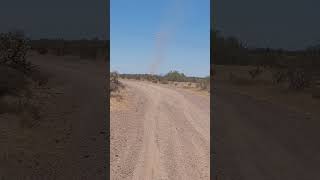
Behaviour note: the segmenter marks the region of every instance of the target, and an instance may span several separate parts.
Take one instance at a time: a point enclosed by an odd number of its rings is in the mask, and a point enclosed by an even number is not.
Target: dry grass
[[[28,89],[28,91],[21,92],[20,94],[16,95],[9,95],[1,96],[0,102],[0,106],[1,110],[0,115],[3,114],[10,114],[18,117],[20,126],[24,128],[32,128],[40,124],[41,118],[40,112],[41,110],[41,105],[37,96],[33,94],[32,90]]]
[[[216,79],[214,80],[228,80],[232,79],[232,75],[235,78],[251,80],[252,79],[250,76],[249,71],[255,68],[254,66],[230,66],[232,65],[227,66],[221,65],[217,65],[214,67],[216,74],[214,78]],[[265,71],[255,78],[255,80],[260,81],[268,81],[272,82],[272,72],[270,71]]]
[[[126,88],[123,88],[118,91],[114,92],[111,92],[110,101],[110,110],[111,112],[116,111],[121,111],[127,108],[128,104],[128,92]]]
[[[243,94],[248,95],[257,99],[279,104],[298,111],[305,112],[312,112],[317,113],[318,109],[317,107],[320,107],[320,103],[319,99],[313,97],[312,89],[305,89],[301,91],[297,91],[289,89],[286,83],[279,84],[275,85],[272,81],[272,71],[265,71],[258,76],[253,80],[247,72],[255,67],[249,66],[227,66],[219,65],[215,67],[216,71],[215,79],[223,84],[227,89]]]
[[[28,83],[26,78],[23,73],[19,72],[19,71],[9,67],[8,66],[0,65],[0,97],[1,95],[10,94],[16,94],[20,91],[26,88],[26,87]]]
[[[6,66],[0,66],[0,102],[0,114],[10,114],[16,116],[19,120],[19,124],[23,127],[27,128],[31,128],[37,125],[41,119],[40,114],[40,108],[39,101],[36,94],[37,88],[42,87],[47,84],[48,80],[48,75],[44,74],[38,70],[34,70],[29,76],[25,76],[24,74],[19,71]]]
[[[54,103],[58,96],[53,92],[57,90],[53,88],[40,88],[35,84],[29,89],[33,92],[31,96],[23,96],[23,93],[18,96],[8,95],[0,97],[0,109],[4,106],[8,107],[7,111],[0,114],[0,124],[2,128],[0,131],[0,143],[4,148],[0,149],[0,154],[3,155],[1,161],[3,161],[2,166],[5,165],[7,170],[14,167],[17,171],[28,168],[38,171],[43,166],[45,162],[57,162],[57,159],[61,159],[63,154],[56,152],[61,150],[57,144],[51,144],[52,138],[61,138],[65,136],[64,129],[69,127],[61,121],[57,120],[51,122],[47,121],[48,115],[46,111],[52,106],[54,107],[58,106],[62,108],[61,105]],[[54,157],[60,155],[62,156],[60,158]],[[56,124],[61,123],[61,126]]]
[[[195,94],[200,95],[209,96],[210,94],[210,89],[204,89],[198,84],[200,83],[190,82],[178,82],[168,81],[165,83],[159,83],[164,86],[168,86],[172,88],[177,88],[185,90]]]

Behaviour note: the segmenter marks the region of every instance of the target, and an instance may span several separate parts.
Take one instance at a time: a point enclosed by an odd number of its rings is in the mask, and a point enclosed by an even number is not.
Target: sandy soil
[[[314,98],[313,95],[314,91],[311,87],[301,91],[296,91],[288,88],[286,83],[276,85],[272,83],[272,73],[269,69],[265,71],[254,80],[249,76],[248,70],[254,69],[256,67],[248,66],[232,66],[216,65],[216,71],[217,73],[214,81],[219,84],[219,86],[223,85],[223,88],[226,89],[231,90],[237,93],[240,93],[245,96],[250,96],[256,99],[267,101],[271,103],[275,103],[281,105],[294,111],[306,112],[314,114],[319,114],[320,100],[319,98]],[[230,81],[230,72],[235,76],[236,80]]]
[[[318,114],[309,112],[296,111],[288,106],[270,101],[263,100],[234,91],[229,89],[229,86],[225,86],[216,82],[216,87],[213,91],[213,126],[212,133],[214,138],[216,159],[214,161],[217,168],[217,179],[244,180],[271,180],[283,180],[288,179],[292,180],[309,179],[318,179],[320,176],[319,169],[320,153],[320,146],[318,142],[320,123]]]
[[[210,150],[210,115],[209,96],[199,96],[195,94],[150,83],[135,81],[126,81],[122,80],[126,87],[126,91],[128,95],[125,101],[126,105],[121,108],[111,110],[111,153],[110,157],[111,163],[111,179],[135,179],[139,180],[164,179],[181,179],[185,180],[190,179],[210,179],[210,160],[209,156]]]
[[[76,57],[38,56],[30,57],[30,61],[39,66],[42,71],[51,75],[47,89],[41,91],[43,95],[39,102],[43,103],[41,107],[41,117],[37,126],[32,128],[22,128],[17,124],[19,120],[15,116],[7,115],[0,116],[1,124],[1,142],[0,178],[9,179],[91,179],[107,179],[106,174],[107,143],[106,130],[106,116],[105,78],[106,67],[99,61],[82,60]]]

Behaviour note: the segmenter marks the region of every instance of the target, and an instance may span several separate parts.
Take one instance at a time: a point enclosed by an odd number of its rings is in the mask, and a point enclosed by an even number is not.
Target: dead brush
[[[209,90],[210,88],[210,83],[211,82],[204,80],[200,82],[200,89],[203,90]]]
[[[279,84],[283,82],[287,79],[287,73],[285,71],[281,70],[276,70],[278,71],[273,72],[272,77],[272,82],[275,84]]]
[[[289,69],[288,73],[289,87],[290,89],[299,90],[306,89],[304,88],[310,87],[311,81],[311,79],[308,72],[307,73],[304,69],[300,69],[296,68],[294,69]]]
[[[32,71],[34,67],[30,62],[26,60],[27,54],[27,53],[30,49],[29,40],[23,35],[25,34],[14,32],[10,32],[8,33],[1,33],[0,36],[0,65],[3,65],[8,66],[21,72],[27,75]]]
[[[252,79],[254,79],[262,73],[264,71],[259,67],[261,66],[257,66],[255,69],[251,70],[248,71],[248,72],[250,75]]]
[[[124,88],[124,86],[119,80],[119,74],[116,72],[111,72],[110,75],[110,93],[112,93],[116,92],[120,90],[120,88]]]

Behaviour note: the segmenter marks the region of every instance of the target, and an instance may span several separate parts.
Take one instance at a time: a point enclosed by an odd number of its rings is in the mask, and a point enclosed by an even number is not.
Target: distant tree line
[[[82,39],[84,40],[75,40],[53,39],[49,39],[31,40],[30,45],[31,43],[31,49],[36,51],[40,54],[46,54],[48,53],[53,54],[58,56],[71,55],[75,55],[79,56],[83,58],[95,58],[100,55],[105,56],[109,56],[108,52],[107,50],[109,45],[108,41],[102,40],[96,39],[98,38],[94,38],[90,40]]]
[[[225,37],[218,31],[212,30],[211,41],[211,52],[213,56],[213,65],[235,65],[252,66],[256,67],[248,72],[253,79],[267,69],[273,70],[274,75],[272,80],[276,83],[280,83],[287,80],[289,83],[289,87],[293,89],[303,89],[310,86],[318,78],[314,73],[319,72],[320,64],[320,45],[311,46],[301,50],[292,50],[265,48],[248,48],[245,43],[234,37]]]
[[[213,55],[213,63],[219,65],[254,65],[271,67],[278,66],[288,66],[294,64],[302,65],[313,64],[313,65],[318,64],[319,66],[320,58],[320,45],[311,46],[301,50],[292,51],[283,49],[261,48],[248,48],[246,44],[235,37],[224,37],[220,31],[216,31],[212,30],[211,43],[211,52]]]
[[[210,76],[204,77],[205,78],[199,77],[195,77],[187,76],[183,73],[178,72],[180,71],[172,70],[174,71],[170,71],[164,75],[146,74],[122,74],[118,75],[122,78],[131,79],[141,80],[158,81],[166,81],[183,82],[200,82],[204,80],[210,81]]]

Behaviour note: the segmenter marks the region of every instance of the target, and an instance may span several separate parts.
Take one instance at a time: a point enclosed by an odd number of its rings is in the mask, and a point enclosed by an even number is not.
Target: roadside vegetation
[[[117,92],[122,88],[124,88],[124,86],[119,80],[119,75],[117,71],[112,71],[114,72],[110,72],[110,92],[111,94]]]
[[[320,46],[316,45],[299,50],[276,49],[268,48],[248,47],[245,43],[234,37],[229,37],[223,36],[221,32],[214,31],[211,41],[213,60],[213,64],[211,64],[211,71],[214,81],[214,86],[222,86],[226,89],[258,99],[274,103],[303,112],[309,112],[314,114],[318,114],[318,108],[320,105]]]
[[[103,58],[108,56],[106,49],[109,49],[107,41],[101,40],[97,38],[93,38],[91,39],[74,40],[54,39],[46,39],[34,40],[30,41],[31,49],[39,54],[44,55],[48,54],[52,55],[61,56],[67,56],[69,55],[74,56],[78,56],[83,59],[92,59]]]
[[[35,125],[40,118],[40,113],[36,102],[32,101],[34,96],[32,89],[44,86],[48,80],[48,76],[42,73],[39,68],[31,63],[27,60],[28,54],[31,48],[30,45],[30,41],[25,36],[23,32],[9,32],[7,33],[1,33],[0,36],[0,114],[11,114],[18,115],[21,120],[21,125],[31,127]]]
[[[264,83],[267,85],[275,86],[284,88],[288,90],[297,91],[312,91],[314,97],[318,97],[320,94],[319,87],[320,73],[320,46],[311,46],[301,50],[292,51],[292,50],[266,48],[250,48],[243,42],[234,37],[224,37],[220,31],[213,31],[213,35],[211,40],[214,59],[212,67],[214,76],[213,78],[218,80],[224,79],[239,85],[252,85],[256,83]]]
[[[175,86],[178,86],[182,84],[183,87],[187,87],[191,88],[193,87],[201,90],[210,91],[210,76],[204,77],[191,77],[187,76],[183,73],[181,73],[178,71],[171,71],[164,75],[143,74],[120,74],[119,77],[126,79],[132,79],[145,81],[149,81],[153,83],[167,84],[171,84]]]

